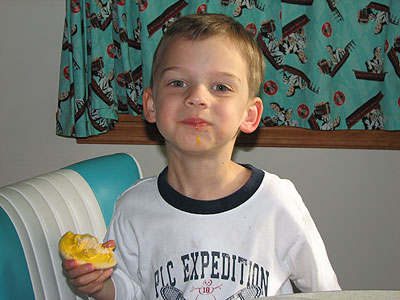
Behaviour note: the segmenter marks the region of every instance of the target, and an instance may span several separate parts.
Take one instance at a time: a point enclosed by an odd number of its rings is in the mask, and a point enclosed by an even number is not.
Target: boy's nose
[[[205,108],[209,106],[209,92],[207,88],[201,85],[196,85],[198,86],[192,86],[185,100],[185,105],[189,107],[196,107]]]

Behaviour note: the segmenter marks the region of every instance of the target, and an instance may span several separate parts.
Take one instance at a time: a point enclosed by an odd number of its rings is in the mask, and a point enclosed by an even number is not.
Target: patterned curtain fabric
[[[182,15],[193,13],[222,13],[233,17],[249,30],[263,51],[267,64],[265,79],[260,95],[264,103],[263,117],[260,126],[292,126],[318,130],[364,129],[369,130],[400,130],[400,1],[393,0],[366,1],[312,0],[148,0],[67,0],[65,24],[62,48],[57,118],[57,134],[65,136],[84,137],[101,134],[113,129],[119,113],[142,114],[141,96],[143,89],[149,83],[152,57],[158,42],[169,25]]]

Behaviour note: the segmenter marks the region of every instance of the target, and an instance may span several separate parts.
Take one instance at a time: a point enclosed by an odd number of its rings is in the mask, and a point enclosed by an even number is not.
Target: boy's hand
[[[62,266],[71,285],[78,291],[82,293],[96,297],[96,294],[104,294],[100,291],[102,291],[105,285],[106,281],[110,281],[109,279],[113,272],[113,268],[107,269],[95,269],[94,265],[90,263],[81,265],[77,263],[75,259],[68,259],[63,261]],[[103,244],[104,247],[115,247],[115,241],[109,241]],[[108,294],[109,290],[105,293]]]

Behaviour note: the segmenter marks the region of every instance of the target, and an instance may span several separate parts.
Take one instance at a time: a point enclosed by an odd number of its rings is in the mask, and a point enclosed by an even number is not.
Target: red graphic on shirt
[[[327,22],[323,24],[321,29],[322,33],[325,37],[331,37],[332,33],[332,28],[330,23],[328,22]]]
[[[308,117],[310,112],[310,111],[307,105],[305,104],[300,104],[297,109],[297,112],[300,118],[304,119]]]
[[[125,0],[121,0],[116,3],[121,6],[125,6],[126,2]]]
[[[70,4],[72,13],[79,13],[80,11],[80,4],[79,0],[71,0]]]
[[[398,103],[399,108],[400,106],[400,98],[399,96]]]
[[[191,292],[197,290],[199,294],[197,295],[195,299],[212,299],[216,300],[217,299],[213,294],[216,289],[221,289],[222,284],[218,285],[220,286],[213,287],[212,285],[213,283],[211,279],[207,280],[205,280],[203,281],[203,285],[200,287],[192,287]]]
[[[269,95],[271,96],[276,94],[278,91],[278,85],[272,80],[268,80],[270,81],[265,82],[264,87],[264,92]]]
[[[345,96],[343,92],[339,91],[337,91],[334,95],[334,103],[338,106],[340,106],[344,104],[345,100]]]

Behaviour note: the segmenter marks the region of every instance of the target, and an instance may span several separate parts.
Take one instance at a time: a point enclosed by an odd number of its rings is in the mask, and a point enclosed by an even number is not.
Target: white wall
[[[250,149],[242,148],[235,151],[235,160],[242,162],[248,162],[277,174],[294,182],[311,212],[325,242],[333,265],[344,289],[400,289],[399,273],[400,267],[400,193],[398,188],[400,181],[400,151],[342,150],[258,148]],[[107,153],[124,152],[132,153],[140,162],[146,177],[157,173],[166,165],[162,148],[157,146],[117,145],[79,145],[72,139],[55,136],[55,115],[57,107],[58,74],[64,16],[64,0],[1,0],[0,7],[0,187],[42,173],[48,172],[78,161]]]

